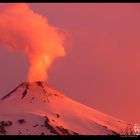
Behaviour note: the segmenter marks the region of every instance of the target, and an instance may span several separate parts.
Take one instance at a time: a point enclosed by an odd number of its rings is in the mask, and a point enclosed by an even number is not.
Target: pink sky
[[[62,58],[58,58],[53,64],[49,71],[49,77],[48,84],[68,96],[78,101],[109,115],[131,122],[140,122],[140,108],[139,110],[140,102],[140,41],[140,4],[96,4],[56,4],[32,4],[34,3],[28,5],[35,11],[49,19],[49,23],[63,29],[67,34],[67,41],[65,42],[65,46],[67,55]],[[9,52],[4,48],[0,46],[0,62],[1,66],[0,73],[0,88],[1,96],[8,92],[21,82],[26,81],[28,66],[28,62],[26,58],[18,54]]]

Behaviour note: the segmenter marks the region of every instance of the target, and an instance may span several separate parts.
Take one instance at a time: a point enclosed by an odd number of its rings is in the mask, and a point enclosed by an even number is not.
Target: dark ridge
[[[27,89],[25,89],[22,95],[21,99],[22,99],[26,96],[27,92]]]
[[[133,125],[129,124],[127,124],[127,127],[122,131],[122,135],[134,135],[133,130]]]
[[[31,127],[36,127],[40,124],[36,124]]]
[[[120,135],[120,134],[114,131],[109,129],[112,133],[111,136],[112,134],[115,135]]]
[[[45,120],[46,118],[45,122],[49,123],[49,120],[47,116],[45,116]]]
[[[68,129],[66,129],[61,126],[56,126],[57,129],[61,132],[62,132],[63,135],[73,135],[71,134],[75,135],[79,135],[79,133],[72,131],[72,134],[70,133]]]
[[[49,120],[47,116],[45,116],[44,126],[48,128],[46,129],[49,129],[51,133],[58,135],[61,135],[49,124]]]
[[[38,86],[40,86],[43,90],[43,91],[46,95],[46,92],[41,82],[39,81],[36,82]]]
[[[46,93],[46,92],[42,84],[42,82],[38,81],[37,80],[36,84],[41,87],[44,93],[45,95]],[[47,99],[47,100],[49,104],[48,96]]]
[[[48,128],[46,129],[49,129],[51,133],[58,135],[61,135],[53,128],[55,127],[52,127],[49,123],[49,119],[46,115],[45,118],[44,124],[45,122],[44,126]],[[72,135],[68,132],[70,131],[66,129],[61,126],[56,126],[56,130],[57,129],[61,132],[62,132],[63,135]],[[75,135],[79,135],[79,134],[75,132],[71,132]]]
[[[10,121],[7,122],[9,123],[7,124],[12,125],[12,122]]]
[[[72,133],[75,135],[79,135],[79,133],[75,132]]]
[[[103,125],[101,126],[112,132],[111,136],[112,134],[115,135],[120,135],[120,134],[112,130],[108,129],[108,127]]]
[[[29,90],[28,84],[24,84],[26,85],[26,88],[23,93],[21,99],[23,99],[27,94],[28,88]]]
[[[59,118],[61,116],[58,114],[56,114],[56,117]]]
[[[17,121],[21,124],[25,123],[26,121],[24,119],[20,119]]]
[[[61,126],[56,126],[57,129],[65,135],[71,135],[68,130],[64,128]]]
[[[43,86],[42,85],[40,81],[38,81],[35,83],[39,86]]]
[[[129,123],[125,129],[121,129],[120,133],[118,133],[114,131],[109,129],[112,133],[111,136],[112,134],[115,135],[134,135],[133,132],[133,126],[130,124]]]
[[[6,121],[1,121],[0,124],[0,133],[2,134],[6,134],[5,126],[6,127],[12,125],[12,122],[11,121],[5,122]]]
[[[0,99],[2,100],[6,99],[8,97],[14,92],[21,86],[25,84],[23,83],[21,84],[14,89],[9,93]]]

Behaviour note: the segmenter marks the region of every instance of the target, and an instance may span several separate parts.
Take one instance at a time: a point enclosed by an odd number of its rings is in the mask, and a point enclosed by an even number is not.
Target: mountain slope
[[[36,82],[32,83],[23,83],[1,99],[0,104],[0,134],[15,135],[117,135],[121,134],[126,135],[133,135],[133,125],[127,123],[118,119],[112,117],[97,111],[96,110],[79,103],[67,97],[55,90],[49,87],[46,83],[42,82]]]

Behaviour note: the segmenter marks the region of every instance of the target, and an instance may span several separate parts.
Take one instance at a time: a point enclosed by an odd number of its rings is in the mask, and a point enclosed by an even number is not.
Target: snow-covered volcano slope
[[[46,83],[42,82],[36,82],[32,83],[23,83],[15,89],[1,99],[0,104],[0,134],[9,135],[117,135],[121,134],[126,135],[133,135],[133,125],[129,124],[125,122],[107,115],[97,111],[96,110],[79,103],[67,97],[55,90],[49,87]]]

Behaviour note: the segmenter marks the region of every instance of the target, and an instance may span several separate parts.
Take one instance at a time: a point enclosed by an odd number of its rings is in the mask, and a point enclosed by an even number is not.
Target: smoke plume
[[[28,75],[28,79],[30,82],[40,80],[42,81],[47,80],[48,74],[47,76],[47,71],[55,58],[60,57],[65,55],[65,52],[63,47],[64,41],[64,34],[60,33],[59,29],[49,24],[47,19],[46,18],[31,10],[27,4],[0,4],[0,43],[6,44],[5,46],[10,50],[16,52],[22,53],[26,55],[28,58],[30,66],[29,69]]]

